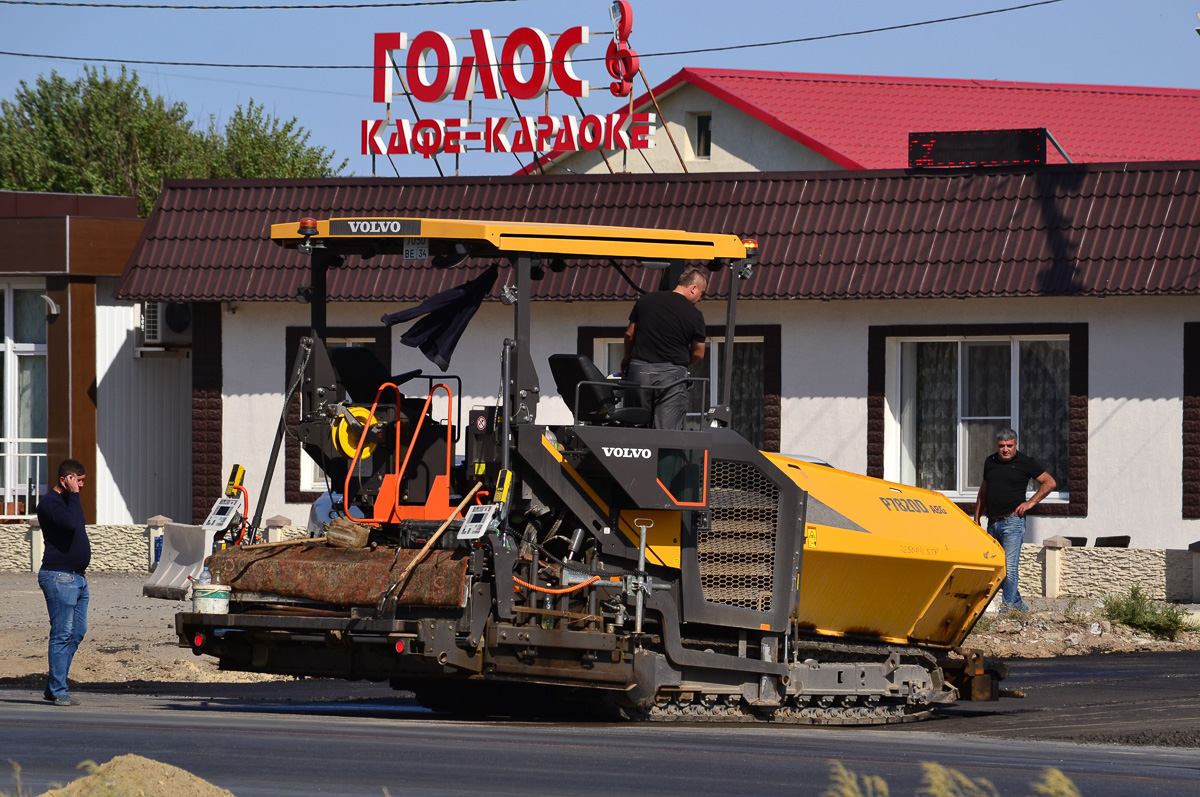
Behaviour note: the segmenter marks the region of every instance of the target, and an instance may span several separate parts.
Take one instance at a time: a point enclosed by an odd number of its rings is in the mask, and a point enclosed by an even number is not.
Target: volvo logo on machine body
[[[651,450],[647,448],[614,447],[602,446],[602,450],[605,456],[619,458],[650,459],[651,455]]]

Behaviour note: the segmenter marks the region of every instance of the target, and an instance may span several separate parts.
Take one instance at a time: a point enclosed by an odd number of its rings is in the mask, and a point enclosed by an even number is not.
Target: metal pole
[[[510,466],[511,425],[510,418],[513,403],[511,377],[511,356],[513,341],[505,338],[503,345],[502,354],[502,395],[501,466],[501,470],[509,470]]]
[[[647,523],[645,519],[638,518],[633,521],[639,527],[639,546],[638,569],[635,583],[636,589],[635,602],[636,600],[635,633],[642,634],[647,577],[645,573],[647,540]]]
[[[730,265],[730,282],[725,331],[725,346],[722,359],[723,370],[720,387],[720,396],[718,406],[714,409],[713,418],[723,426],[728,427],[731,421],[732,376],[734,345],[736,334],[736,302],[740,284],[739,267],[743,261],[736,261]]]
[[[311,286],[310,309],[310,325],[315,332],[321,345],[324,345],[327,329],[327,273],[329,266],[337,264],[339,257],[323,249],[314,248],[310,260],[310,280]]]

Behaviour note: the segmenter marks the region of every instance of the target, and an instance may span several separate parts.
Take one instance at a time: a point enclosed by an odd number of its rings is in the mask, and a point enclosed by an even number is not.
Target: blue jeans
[[[1024,538],[1026,526],[1025,518],[1014,514],[994,520],[989,518],[987,532],[1003,547],[1006,563],[1006,576],[1002,584],[1002,601],[1005,606],[1010,606],[1023,611],[1028,610],[1021,597],[1018,585],[1020,551]]]
[[[38,581],[46,601],[51,626],[48,649],[49,675],[45,694],[55,698],[68,695],[67,676],[75,653],[86,632],[87,622],[87,609],[90,597],[86,578],[82,575],[70,572],[45,570],[39,570]]]

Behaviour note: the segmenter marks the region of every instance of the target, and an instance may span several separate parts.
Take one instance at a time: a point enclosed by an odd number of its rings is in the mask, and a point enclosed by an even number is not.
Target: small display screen
[[[1046,163],[1046,128],[1021,129],[913,132],[909,134],[909,168],[950,167],[991,167],[1013,165]]]

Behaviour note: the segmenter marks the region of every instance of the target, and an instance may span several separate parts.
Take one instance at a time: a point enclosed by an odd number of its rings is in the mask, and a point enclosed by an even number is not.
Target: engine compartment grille
[[[709,486],[710,528],[697,534],[697,556],[703,597],[708,602],[766,612],[771,611],[779,504],[779,490],[759,469],[750,463],[715,459],[710,461]]]

